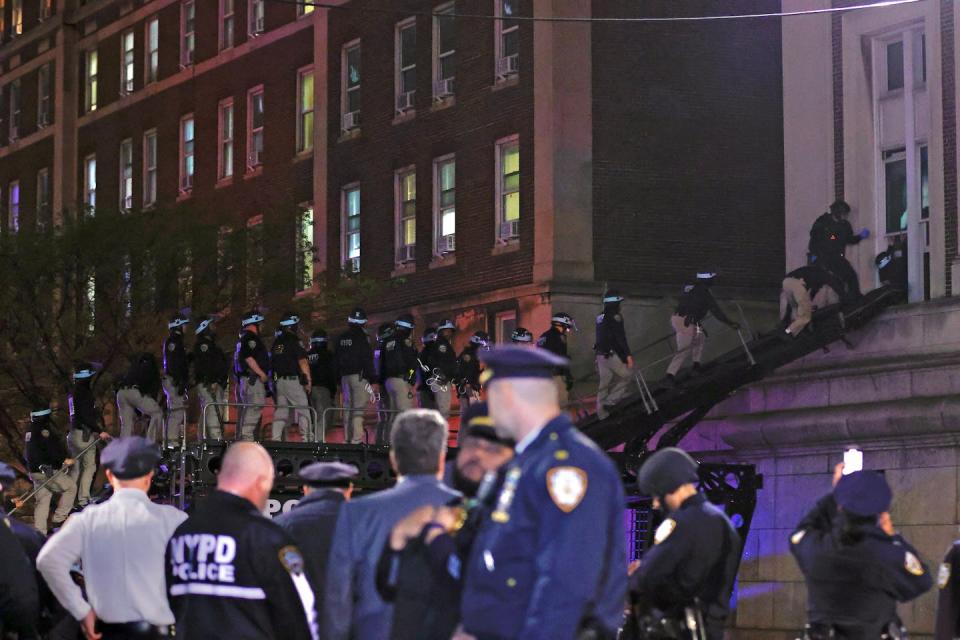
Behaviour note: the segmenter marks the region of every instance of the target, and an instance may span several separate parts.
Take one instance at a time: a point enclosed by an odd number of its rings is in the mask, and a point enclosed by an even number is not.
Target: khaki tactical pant
[[[242,377],[239,383],[239,399],[241,404],[249,404],[254,406],[240,408],[238,420],[238,439],[246,441],[252,441],[256,439],[258,426],[261,418],[262,408],[266,400],[266,391],[264,383],[258,377],[252,377],[253,383],[250,377]]]
[[[342,376],[341,385],[344,405],[349,409],[344,421],[344,442],[352,444],[356,444],[364,442],[364,414],[370,397],[367,388],[369,383],[358,374]]]
[[[177,441],[180,437],[181,431],[185,430],[186,422],[186,400],[185,396],[180,394],[171,376],[165,375],[162,380],[163,389],[166,397],[166,404],[167,408],[166,421],[167,441]]]
[[[448,382],[446,386],[446,390],[438,387],[434,393],[435,403],[437,412],[440,412],[444,419],[448,419],[451,411],[452,397],[452,383]]]
[[[275,383],[275,409],[272,427],[272,440],[286,440],[286,425],[291,419],[291,413],[298,424],[301,437],[304,442],[312,441],[313,437],[310,425],[310,414],[305,408],[310,406],[305,390],[298,379],[278,379]],[[297,410],[291,407],[299,407]]]
[[[615,354],[605,356],[598,354],[596,358],[596,364],[599,376],[599,384],[597,394],[597,416],[602,419],[607,417],[608,413],[604,407],[615,405],[628,393],[631,377],[631,373],[626,364]]]
[[[698,365],[701,361],[707,336],[697,324],[685,325],[685,319],[681,316],[674,314],[671,318],[671,324],[675,332],[678,350],[669,364],[667,371],[669,375],[676,375],[688,359],[692,356],[693,362]]]
[[[227,390],[218,384],[211,384],[201,383],[196,386],[196,391],[199,402],[201,416],[200,421],[206,420],[206,438],[223,439],[223,423],[226,422],[228,408],[221,406],[213,406],[206,410],[207,406],[213,403],[227,403]]]
[[[65,472],[55,476],[44,488],[39,490],[35,496],[34,527],[46,535],[48,528],[49,509],[52,496],[57,493],[60,497],[53,518],[53,524],[60,524],[66,519],[72,509],[77,492],[77,485],[73,478]],[[34,472],[30,474],[35,486],[38,487],[48,480],[44,473]]]
[[[325,436],[326,427],[324,420],[333,420],[332,414],[325,411],[333,405],[332,397],[330,390],[326,387],[314,386],[311,391],[310,403],[316,412],[316,428],[319,433],[319,437],[320,441],[325,442]],[[316,433],[311,437],[311,441],[316,439]]]
[[[566,378],[561,375],[555,375],[553,379],[558,393],[558,399],[560,408],[565,411],[569,408],[569,393],[567,389]]]
[[[162,412],[155,399],[144,395],[140,390],[134,387],[126,387],[120,389],[117,394],[118,411],[121,423],[120,436],[126,437],[134,434],[135,411],[138,410],[149,418],[149,422],[146,434],[147,439],[157,443],[162,419]]]
[[[78,504],[83,507],[89,502],[91,486],[96,472],[96,447],[91,447],[81,455],[81,452],[99,438],[97,434],[77,428],[73,428],[68,432],[66,440],[69,456],[75,460],[75,464],[70,467],[69,474],[77,487]]]

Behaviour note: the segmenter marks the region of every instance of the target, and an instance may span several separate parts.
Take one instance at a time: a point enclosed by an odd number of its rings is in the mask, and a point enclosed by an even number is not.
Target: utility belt
[[[173,627],[164,625],[158,626],[145,621],[130,622],[124,623],[107,623],[99,620],[96,625],[96,629],[100,632],[105,634],[108,638],[116,635],[120,637],[147,640],[174,637],[174,632]]]
[[[707,632],[702,611],[697,604],[686,608],[674,615],[667,615],[657,609],[651,609],[640,612],[631,612],[624,627],[622,640],[706,640]]]
[[[274,375],[274,379],[275,381],[284,380],[299,380],[299,376],[297,375],[291,375],[287,376],[281,375]]]
[[[854,635],[862,636],[862,630],[853,625],[842,625],[830,623],[808,623],[804,630],[803,640],[830,640],[846,638]],[[898,619],[885,624],[881,630],[878,640],[908,640],[908,631]]]

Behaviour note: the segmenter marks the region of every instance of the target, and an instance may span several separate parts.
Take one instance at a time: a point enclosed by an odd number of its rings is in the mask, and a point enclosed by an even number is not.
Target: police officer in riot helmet
[[[169,333],[163,344],[163,374],[162,383],[167,405],[166,428],[166,441],[177,441],[186,424],[186,411],[187,391],[189,383],[189,365],[184,341],[183,328],[190,321],[182,314],[178,313],[169,320],[168,325]]]
[[[432,386],[436,386],[436,379],[433,373],[436,348],[437,330],[436,326],[428,326],[421,337],[422,349],[419,355],[418,387],[419,403],[421,408],[436,408],[436,400]]]
[[[856,245],[869,237],[870,233],[865,227],[855,235],[848,219],[851,209],[849,204],[842,200],[837,200],[830,205],[829,211],[818,217],[811,228],[808,248],[810,261],[820,265],[837,275],[845,284],[846,292],[839,292],[842,297],[858,298],[861,294],[857,274],[845,257],[846,247]]]
[[[239,439],[248,441],[255,439],[263,408],[266,401],[269,363],[269,355],[260,335],[261,325],[266,318],[257,310],[251,310],[244,315],[241,321],[241,329],[234,356],[234,372],[239,384],[238,398],[243,406],[239,410],[238,423]]]
[[[534,347],[534,340],[533,335],[529,330],[524,327],[517,327],[512,332],[510,338],[511,343],[518,346],[529,347]]]
[[[364,327],[368,321],[364,309],[356,308],[347,317],[348,329],[337,338],[335,350],[337,369],[341,378],[341,388],[344,404],[349,410],[345,418],[345,442],[356,444],[364,442],[364,431],[363,422],[365,409],[373,391],[372,385],[376,380],[372,349]]]
[[[642,560],[632,564],[629,585],[633,615],[627,628],[635,635],[637,629],[685,629],[690,637],[720,640],[723,636],[742,543],[736,530],[724,512],[710,503],[696,487],[699,480],[697,463],[684,451],[674,448],[665,448],[655,453],[641,466],[637,479],[640,492],[654,499],[654,508],[661,509],[666,517],[655,533],[652,547],[644,553]]]
[[[77,484],[78,490],[78,503],[81,507],[86,506],[90,499],[91,486],[96,472],[96,447],[90,445],[97,439],[104,441],[110,438],[96,404],[91,384],[94,374],[94,368],[90,363],[82,362],[76,365],[73,376],[74,384],[72,391],[68,398],[71,422],[71,427],[67,435],[67,446],[69,454],[76,462],[70,469],[70,474]]]
[[[48,403],[40,403],[30,413],[30,425],[25,437],[25,456],[30,477],[37,489],[34,516],[34,527],[42,534],[47,534],[50,501],[55,494],[60,497],[51,523],[56,527],[65,521],[72,509],[77,492],[77,483],[72,474],[60,471],[64,467],[69,467],[75,464],[75,460],[70,458],[62,436],[58,431],[52,419],[52,412]]]
[[[433,359],[432,373],[437,378],[435,387],[433,391],[437,409],[445,419],[449,418],[453,392],[452,387],[456,378],[457,370],[457,356],[452,343],[453,335],[456,330],[456,326],[451,319],[445,319],[438,325],[437,337]]]
[[[412,339],[412,332],[415,326],[413,315],[403,314],[394,321],[394,334],[383,343],[380,361],[382,383],[386,393],[389,397],[389,406],[397,413],[413,407],[413,392],[418,369],[418,355]],[[389,443],[389,427],[384,434],[383,443]],[[391,425],[396,413],[393,413],[390,420]]]
[[[301,344],[298,333],[299,317],[291,312],[285,312],[282,317],[279,324],[281,332],[272,344],[270,354],[270,363],[276,409],[272,426],[272,440],[286,440],[286,426],[292,415],[296,418],[302,442],[313,441],[314,437],[312,432],[308,406],[307,390],[312,387],[306,349]]]
[[[489,348],[489,335],[483,331],[477,331],[472,335],[463,351],[459,355],[457,363],[457,386],[461,412],[468,406],[480,401],[480,392],[481,388],[480,377],[482,370],[478,355],[478,350]]]
[[[391,420],[391,406],[389,394],[385,391],[386,387],[385,383],[386,379],[383,361],[385,347],[388,342],[395,342],[395,328],[393,322],[384,322],[378,328],[375,343],[374,358],[375,382],[383,392],[379,394],[377,401],[378,414],[375,441],[379,445],[385,445],[389,443],[389,428]]]
[[[152,441],[157,442],[162,420],[162,412],[157,400],[161,387],[160,373],[156,357],[153,353],[145,352],[137,356],[121,380],[117,394],[118,412],[121,424],[120,433],[121,437],[134,435],[135,412],[138,411],[149,419],[146,437]]]
[[[567,342],[569,332],[576,327],[572,317],[564,312],[556,312],[551,319],[551,327],[541,335],[537,342],[537,346],[564,358],[568,358],[568,347]],[[559,396],[560,406],[565,409],[569,403],[569,393],[573,387],[574,380],[569,366],[558,367],[554,378]]]
[[[597,394],[597,416],[602,419],[608,415],[609,409],[623,399],[628,392],[631,379],[631,371],[634,365],[632,354],[627,340],[621,308],[624,298],[615,288],[606,292],[603,297],[603,312],[596,318],[596,341],[594,347],[596,354],[596,365],[599,376],[599,382]]]
[[[195,329],[196,338],[192,352],[192,363],[197,395],[200,406],[201,420],[205,420],[205,437],[220,439],[223,435],[226,407],[220,406],[227,402],[227,388],[229,379],[230,363],[229,357],[217,343],[214,325],[215,318],[211,316],[202,320]]]
[[[307,354],[308,363],[310,368],[312,386],[310,398],[311,404],[316,413],[317,428],[321,430],[320,437],[321,441],[325,441],[325,421],[328,417],[327,410],[333,406],[333,401],[338,383],[334,356],[328,347],[328,333],[323,329],[315,329],[310,338],[310,348]]]

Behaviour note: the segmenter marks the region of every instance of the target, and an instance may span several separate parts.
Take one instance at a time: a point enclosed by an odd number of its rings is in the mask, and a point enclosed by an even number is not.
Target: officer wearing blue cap
[[[299,317],[292,312],[285,312],[280,321],[280,333],[273,342],[270,352],[270,365],[274,388],[275,411],[272,426],[272,440],[286,440],[286,427],[291,418],[296,420],[302,441],[306,442],[314,440],[308,406],[307,390],[312,387],[306,349],[302,346],[298,335]]]
[[[390,407],[396,412],[404,411],[413,407],[413,385],[415,384],[418,367],[417,362],[417,350],[413,343],[412,333],[415,326],[412,314],[403,314],[394,321],[394,335],[383,342],[380,364],[383,383],[389,398]]]
[[[304,496],[291,511],[274,519],[290,536],[302,551],[310,569],[309,573],[319,602],[323,602],[323,588],[326,578],[328,559],[340,507],[351,498],[355,479],[360,475],[357,466],[340,462],[315,462],[304,467],[299,472]]]
[[[479,379],[482,372],[478,354],[479,349],[488,349],[489,335],[483,331],[477,331],[472,335],[467,344],[460,354],[457,361],[457,388],[461,412],[466,408],[480,401],[481,386]],[[458,431],[458,443],[460,436]]]
[[[92,365],[84,362],[77,365],[73,374],[74,384],[72,392],[68,397],[68,403],[71,422],[71,427],[67,435],[67,445],[69,454],[76,462],[69,471],[78,486],[77,501],[82,508],[90,501],[90,490],[96,471],[96,447],[90,445],[97,439],[106,441],[111,437],[106,430],[100,413],[96,407],[91,382],[95,372]]]
[[[227,390],[230,368],[230,359],[217,342],[214,326],[215,317],[211,316],[199,322],[195,330],[196,338],[192,352],[192,365],[197,397],[200,405],[201,419],[205,419],[205,437],[221,439],[225,421],[224,407],[216,405],[227,403]],[[215,405],[206,411],[206,407],[211,404]]]
[[[608,408],[614,406],[625,397],[629,389],[634,362],[624,329],[624,319],[621,313],[621,304],[625,298],[616,290],[610,289],[603,295],[603,312],[596,318],[596,341],[594,347],[596,354],[596,365],[599,376],[599,382],[597,394],[597,416],[604,419],[609,413]]]
[[[450,319],[443,319],[437,328],[437,336],[431,360],[432,373],[437,379],[433,392],[436,408],[446,420],[450,415],[452,398],[455,392],[452,388],[455,384],[457,372],[457,354],[453,345],[453,336],[456,331],[456,324]]]
[[[240,408],[238,420],[239,439],[250,441],[254,440],[266,399],[267,371],[269,367],[267,350],[260,336],[260,325],[266,320],[258,310],[253,310],[245,314],[241,322],[242,327],[235,351],[234,372],[239,384],[238,398],[241,404],[250,405]]]
[[[366,312],[360,308],[355,308],[347,318],[348,329],[338,337],[335,347],[335,357],[340,378],[344,405],[350,409],[345,417],[345,428],[344,441],[353,444],[363,443],[364,439],[363,418],[376,376],[373,360],[373,351],[364,327],[368,322]]]
[[[638,488],[642,494],[653,498],[655,508],[663,510],[667,516],[654,535],[653,546],[644,553],[642,561],[630,577],[630,591],[636,619],[670,620],[675,625],[686,627],[691,636],[717,640],[722,639],[729,610],[729,604],[741,551],[741,539],[724,512],[707,501],[706,496],[697,490],[698,464],[685,452],[676,448],[665,448],[652,455],[640,468],[637,479]],[[700,630],[689,628],[690,619],[703,621],[704,628]]]
[[[833,492],[822,498],[800,523],[790,538],[790,549],[806,579],[808,594],[808,638],[879,638],[888,633],[901,638],[901,627],[896,608],[898,602],[908,602],[932,588],[932,578],[917,552],[894,528],[888,512],[892,499],[892,492],[883,475],[874,471],[858,471],[844,476],[842,463],[835,468]]]
[[[31,411],[29,429],[25,435],[25,454],[28,470],[37,490],[35,496],[34,527],[44,535],[48,532],[49,508],[53,495],[60,495],[52,520],[54,527],[64,522],[73,507],[77,492],[77,483],[67,469],[76,463],[69,455],[64,443],[63,437],[58,431],[52,419],[52,412],[47,403],[41,403]]]
[[[171,506],[154,504],[147,495],[155,469],[161,457],[158,446],[144,437],[115,438],[100,455],[114,494],[105,502],[91,506],[72,516],[64,527],[44,546],[38,558],[38,567],[56,597],[82,626],[85,637],[92,638],[102,634],[103,639],[152,639],[166,637],[175,619],[166,599],[164,576],[164,550],[171,535],[186,518],[186,514]],[[85,590],[81,591],[70,576],[71,568],[80,561],[84,570]]]
[[[544,350],[505,346],[481,354],[490,415],[498,434],[516,440],[516,457],[506,465],[503,484],[475,539],[467,564],[462,607],[462,632],[478,637],[515,638],[572,638],[587,629],[601,637],[614,637],[621,621],[626,590],[625,545],[622,524],[624,497],[619,475],[609,457],[575,429],[569,417],[560,410],[553,378],[556,367],[568,365],[568,361]]]
[[[328,335],[324,329],[315,329],[312,334],[310,340],[310,348],[307,354],[308,363],[310,368],[312,386],[310,396],[311,406],[315,409],[316,428],[320,430],[319,437],[321,441],[325,441],[324,420],[327,409],[333,406],[333,401],[338,384],[336,365],[332,353],[328,347]]]

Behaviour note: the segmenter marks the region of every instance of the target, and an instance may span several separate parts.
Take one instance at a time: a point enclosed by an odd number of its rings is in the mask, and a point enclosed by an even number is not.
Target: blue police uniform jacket
[[[831,494],[821,499],[814,508],[800,523],[790,539],[790,548],[805,577],[808,589],[808,617],[810,623],[833,625],[841,636],[879,638],[886,625],[897,620],[896,604],[914,599],[931,588],[933,579],[915,549],[899,535],[888,535],[876,525],[858,527],[858,540],[845,544],[841,542],[841,525],[835,500]]]
[[[526,448],[506,466],[503,484],[493,507],[486,515],[472,547],[466,570],[462,607],[463,629],[481,639],[509,638],[565,640],[573,638],[586,619],[613,633],[621,622],[626,590],[626,557],[623,521],[624,497],[620,477],[611,460],[596,445],[575,429],[569,417],[563,414],[549,422]]]

